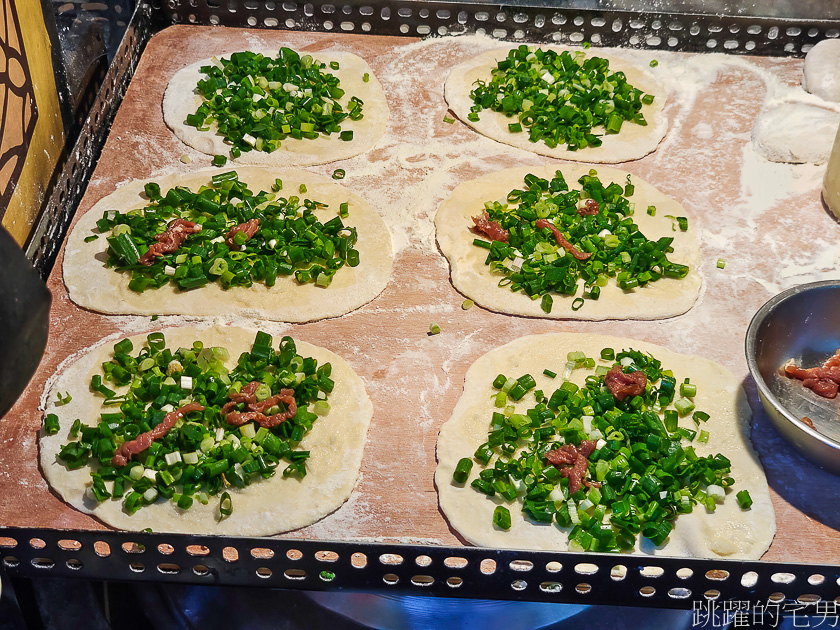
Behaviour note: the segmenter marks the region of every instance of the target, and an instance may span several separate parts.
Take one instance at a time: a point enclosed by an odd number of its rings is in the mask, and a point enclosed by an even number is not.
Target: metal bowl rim
[[[769,300],[755,313],[748,326],[745,341],[745,353],[749,371],[762,397],[767,400],[796,428],[829,447],[840,450],[840,443],[810,427],[797,418],[784,407],[772,392],[759,371],[755,357],[755,349],[758,329],[765,320],[784,302],[803,293],[813,290],[832,287],[840,290],[840,280],[825,280],[816,282],[803,284],[792,287],[774,296]]]

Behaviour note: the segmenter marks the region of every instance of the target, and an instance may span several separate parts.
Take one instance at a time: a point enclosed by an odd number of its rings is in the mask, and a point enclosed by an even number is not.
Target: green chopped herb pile
[[[326,204],[292,195],[287,197],[277,196],[283,184],[278,178],[270,193],[252,193],[234,171],[212,176],[212,184],[193,192],[184,187],[176,187],[163,193],[156,183],[147,184],[144,191],[151,202],[146,208],[126,212],[105,212],[96,225],[100,233],[110,233],[107,265],[131,274],[129,289],[138,292],[159,288],[171,282],[183,291],[217,282],[225,289],[235,286],[247,287],[258,281],[271,288],[279,276],[294,276],[298,283],[312,282],[321,287],[328,287],[335,274],[346,264],[353,267],[359,264],[359,253],[354,247],[357,240],[357,228],[345,226],[341,218],[349,216],[349,205],[342,202],[337,216],[322,223],[313,212]],[[163,232],[176,217],[201,224],[201,231],[189,236],[177,251],[154,258],[153,265],[145,266],[137,261],[155,241],[155,235]],[[232,249],[225,240],[232,228],[251,219],[260,219],[259,231],[250,239],[242,232],[235,235]]]
[[[233,53],[228,60],[213,58],[213,65],[200,67],[206,77],[198,82],[197,91],[205,99],[195,113],[186,116],[186,123],[203,131],[209,130],[211,122],[215,122],[219,132],[231,146],[231,157],[236,158],[243,152],[254,150],[271,153],[276,150],[286,138],[301,139],[314,139],[322,135],[339,134],[340,140],[353,140],[353,130],[342,131],[341,124],[345,119],[360,120],[363,116],[363,101],[353,95],[344,108],[339,101],[345,96],[338,77],[331,72],[339,70],[339,63],[335,61],[326,64],[283,46],[275,59],[250,51]]]
[[[210,496],[219,495],[222,516],[233,509],[231,496],[224,490],[230,486],[241,487],[274,475],[280,465],[283,476],[305,476],[308,453],[297,446],[319,417],[329,412],[328,397],[334,387],[329,363],[319,366],[316,359],[299,355],[292,337],[283,337],[276,351],[270,334],[258,332],[250,352],[243,353],[231,371],[224,366],[229,354],[224,347],[204,347],[201,341],[195,341],[190,348],[167,349],[164,333],[150,333],[145,346],[135,353],[129,338],[115,344],[113,358],[102,365],[102,374],[93,375],[90,388],[102,397],[103,410],[98,418],[76,419],[69,431],[70,441],[60,449],[59,458],[70,470],[90,466],[92,483],[87,494],[96,501],[121,500],[128,514],[163,499],[171,499],[179,508],[188,509],[195,500],[207,505]],[[294,417],[269,429],[250,421],[237,428],[227,423],[220,410],[232,393],[257,380],[256,400],[266,400],[284,388],[293,389],[298,411]],[[206,410],[188,413],[163,437],[153,441],[148,449],[134,456],[122,468],[110,462],[119,446],[160,424],[168,413],[190,402],[200,403]],[[59,433],[58,418],[50,413],[44,422],[48,434]]]
[[[654,95],[644,93],[627,82],[624,72],[610,70],[608,59],[587,56],[585,52],[554,51],[521,45],[509,52],[506,58],[498,62],[489,81],[478,80],[470,95],[474,102],[467,119],[476,122],[482,109],[490,109],[516,120],[508,125],[512,133],[528,132],[530,142],[543,141],[550,149],[564,144],[571,150],[601,146],[601,133],[618,134],[624,122],[647,126],[641,108],[654,102]],[[594,133],[597,128],[603,132]]]
[[[531,174],[525,176],[523,189],[510,191],[505,203],[485,202],[487,217],[509,232],[508,241],[473,239],[473,245],[489,250],[484,263],[505,276],[499,282],[499,286],[523,292],[533,299],[542,298],[541,306],[544,312],[551,313],[554,294],[574,296],[582,284],[582,297],[573,299],[572,310],[579,310],[587,299],[597,300],[603,287],[613,278],[622,290],[632,290],[663,278],[685,278],[690,267],[668,261],[667,254],[673,252],[671,236],[654,241],[648,240],[633,221],[634,205],[627,199],[635,192],[629,176],[624,187],[614,183],[604,186],[593,169],[579,179],[580,189],[570,189],[559,169],[550,181]],[[540,219],[549,221],[582,253],[592,255],[581,261],[560,245],[548,228],[535,226]],[[598,213],[581,215],[577,211],[588,199],[598,203]]]
[[[526,518],[541,523],[553,523],[569,532],[570,550],[612,552],[633,550],[640,534],[658,546],[665,543],[679,515],[691,512],[698,505],[712,513],[735,481],[730,475],[730,461],[721,454],[698,457],[690,442],[707,442],[709,433],[699,429],[710,415],[696,409],[690,398],[696,395],[696,386],[687,380],[681,384],[652,356],[631,349],[617,353],[609,347],[601,351],[601,364],[579,352],[569,352],[562,384],[550,394],[536,389],[536,380],[528,373],[516,379],[500,374],[493,383],[497,412],[493,413],[487,441],[478,448],[473,459],[461,459],[453,475],[455,483],[467,483],[474,460],[482,469],[470,484],[477,492],[502,498],[508,505],[518,502]],[[569,497],[569,479],[546,459],[546,453],[566,445],[581,445],[583,440],[598,441],[590,456],[581,489]],[[648,379],[643,393],[619,401],[605,385],[605,375],[615,365],[626,373],[642,370]],[[493,523],[504,530],[511,527],[509,508],[501,504],[494,510]],[[591,370],[582,388],[568,379],[575,368]],[[748,510],[752,503],[748,490],[742,490],[735,495],[740,508]],[[689,420],[694,428],[679,426],[680,419]],[[557,375],[547,369],[544,374],[552,379]],[[529,403],[525,397],[529,392],[534,396]]]

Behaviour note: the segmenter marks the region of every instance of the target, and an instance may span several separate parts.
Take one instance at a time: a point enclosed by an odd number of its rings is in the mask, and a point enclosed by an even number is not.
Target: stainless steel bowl
[[[805,456],[820,467],[840,475],[840,396],[834,399],[823,398],[803,386],[801,381],[784,376],[780,369],[791,358],[800,366],[811,367],[820,365],[840,347],[840,281],[824,281],[794,287],[775,296],[759,309],[749,325],[746,338],[746,358],[764,408],[777,430]],[[802,416],[810,418],[816,428],[811,428],[801,421]]]

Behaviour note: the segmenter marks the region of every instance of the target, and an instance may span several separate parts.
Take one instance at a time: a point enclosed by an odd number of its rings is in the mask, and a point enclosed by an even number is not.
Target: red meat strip
[[[159,424],[149,431],[141,434],[133,440],[125,442],[118,448],[111,460],[111,465],[121,467],[126,465],[132,456],[148,449],[154,440],[164,437],[177,422],[181,418],[188,413],[195,411],[203,411],[205,407],[197,403],[189,403],[173,411],[168,413]]]
[[[476,217],[472,217],[476,229],[494,241],[508,242],[509,236],[509,231],[501,227],[500,223],[497,221],[490,220],[488,213],[486,211],[482,216]]]
[[[226,422],[235,426],[240,426],[246,422],[255,421],[263,427],[270,428],[294,417],[297,412],[297,406],[294,397],[294,390],[285,388],[278,393],[261,402],[257,402],[255,392],[260,383],[256,381],[252,381],[243,387],[239,393],[229,394],[230,401],[223,406],[221,411],[226,417]],[[286,411],[268,416],[263,412],[282,402],[286,407]],[[246,406],[246,411],[242,412],[234,411],[234,406],[243,402]]]
[[[836,398],[840,385],[840,349],[838,352],[827,360],[822,367],[807,368],[801,368],[790,362],[784,366],[784,372],[789,377],[802,380],[804,386],[812,390],[817,394],[826,398]]]
[[[569,496],[579,491],[582,485],[600,487],[599,482],[588,482],[585,478],[588,468],[588,458],[596,448],[597,444],[596,440],[583,440],[579,446],[568,444],[556,449],[549,451],[545,454],[546,460],[557,468],[562,476],[569,478]]]
[[[260,219],[255,218],[233,227],[228,233],[226,239],[227,245],[232,248],[238,248],[239,246],[235,244],[234,238],[237,233],[244,233],[246,236],[246,242],[254,236],[258,230],[260,225]]]
[[[548,228],[552,233],[557,243],[571,253],[577,260],[586,260],[591,257],[591,253],[582,252],[568,242],[562,234],[551,222],[546,219],[538,219],[535,224],[537,228]]]
[[[623,401],[629,396],[635,396],[643,393],[647,382],[647,378],[644,372],[638,371],[627,373],[623,372],[620,367],[614,366],[605,376],[605,384],[617,401]]]
[[[194,222],[182,219],[174,219],[167,227],[165,231],[154,236],[156,242],[149,246],[148,251],[139,258],[138,262],[145,266],[149,266],[153,264],[155,258],[170,253],[177,251],[189,235],[201,232],[202,226]]]
[[[589,215],[598,215],[600,208],[598,202],[593,199],[586,199],[584,207],[580,207],[577,211],[580,216]]]

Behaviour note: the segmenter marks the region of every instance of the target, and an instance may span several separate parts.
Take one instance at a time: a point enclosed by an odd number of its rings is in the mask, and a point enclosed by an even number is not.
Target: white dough
[[[834,137],[840,124],[840,113],[803,103],[781,103],[764,110],[757,120],[752,132],[752,144],[758,153],[773,162],[822,164],[827,161],[832,147]]]
[[[122,501],[109,499],[97,504],[86,498],[85,489],[90,483],[90,467],[68,470],[56,457],[62,445],[69,441],[68,433],[75,418],[88,425],[95,425],[103,411],[113,411],[114,407],[102,407],[103,398],[89,390],[92,375],[102,372],[101,364],[112,358],[114,341],[104,343],[92,349],[66,368],[53,385],[47,400],[56,402],[55,392],[69,392],[73,399],[66,405],[47,404],[45,414],[54,413],[60,418],[60,431],[54,435],[39,431],[41,469],[51,487],[74,508],[93,515],[112,527],[134,531],[150,528],[158,532],[254,536],[270,535],[299,528],[315,522],[340,507],[351,493],[357,480],[373,408],[362,380],[342,358],[326,349],[296,340],[297,351],[302,357],[315,357],[320,365],[330,362],[335,387],[329,398],[330,412],[318,419],[300,444],[302,450],[310,450],[305,478],[282,478],[282,462],[276,474],[267,480],[258,480],[243,489],[228,487],[233,503],[233,513],[222,521],[218,520],[219,496],[212,497],[206,506],[196,501],[189,510],[181,510],[172,501],[162,499],[130,515],[122,509]],[[241,353],[250,349],[257,331],[237,327],[215,326],[210,328],[176,327],[162,330],[169,348],[188,347],[197,339],[206,345],[227,347],[231,358],[225,363],[232,368]],[[146,341],[146,333],[131,337],[135,353]],[[280,340],[276,337],[273,344],[276,350]]]
[[[86,244],[85,237],[98,233],[96,222],[108,210],[126,211],[147,206],[148,200],[144,194],[144,185],[149,181],[158,182],[163,192],[175,186],[185,186],[195,191],[202,185],[207,185],[219,169],[210,169],[130,182],[97,202],[76,224],[68,237],[62,274],[70,297],[76,304],[96,311],[115,314],[180,314],[202,316],[239,315],[276,321],[303,322],[339,316],[362,306],[377,296],[385,287],[390,276],[393,256],[390,234],[384,220],[368,203],[344,187],[325,177],[298,170],[251,167],[238,167],[236,171],[252,192],[269,191],[276,178],[280,178],[285,186],[279,195],[296,195],[329,204],[314,212],[323,222],[337,215],[340,203],[349,202],[349,217],[343,223],[358,229],[357,249],[361,255],[358,267],[345,266],[338,270],[330,287],[322,288],[310,283],[299,285],[293,276],[279,277],[272,288],[256,281],[251,287],[232,287],[226,290],[216,282],[188,291],[181,291],[173,283],[138,294],[128,288],[130,274],[117,272],[105,265],[108,243],[104,235]],[[301,183],[307,185],[307,193],[301,195],[298,191]]]
[[[713,514],[696,505],[692,513],[678,516],[673,530],[663,546],[656,547],[646,538],[637,544],[636,553],[667,556],[711,558],[758,559],[770,546],[776,529],[774,512],[765,475],[750,441],[750,407],[736,377],[721,365],[699,357],[680,355],[659,346],[640,341],[592,334],[562,333],[522,337],[482,355],[467,371],[463,393],[450,418],[441,428],[437,448],[438,463],[435,478],[441,508],[453,528],[472,544],[485,547],[558,551],[568,550],[568,529],[553,524],[539,524],[526,521],[519,502],[506,503],[498,495],[490,498],[469,486],[483,468],[475,462],[466,484],[454,483],[452,476],[459,459],[471,456],[487,437],[494,406],[492,382],[499,373],[515,378],[527,373],[534,376],[538,388],[550,395],[562,382],[560,378],[550,379],[542,373],[545,368],[562,375],[568,351],[578,351],[597,359],[602,348],[633,349],[650,353],[662,362],[664,368],[673,370],[678,382],[687,376],[697,385],[696,406],[710,414],[710,419],[701,427],[710,432],[708,444],[691,443],[700,457],[720,452],[730,459],[735,484]],[[505,504],[510,511],[512,526],[508,532],[495,527],[492,521],[493,511],[498,504]],[[751,509],[742,511],[733,495],[741,489],[748,489],[753,501]],[[592,370],[575,369],[570,379],[581,387]],[[516,405],[516,413],[524,413],[534,400],[529,394]],[[679,426],[694,429],[694,422],[682,418]],[[596,365],[608,365],[599,358]]]
[[[840,102],[840,39],[826,39],[817,43],[806,55],[802,80],[802,85],[805,90],[827,101]]]
[[[328,64],[323,71],[337,75],[346,94],[338,102],[345,108],[351,97],[356,96],[364,102],[362,119],[354,121],[347,117],[341,124],[342,131],[352,130],[355,136],[349,141],[341,141],[338,134],[322,135],[315,139],[284,139],[276,151],[269,153],[258,151],[243,152],[239,158],[230,158],[229,165],[307,166],[327,163],[352,157],[369,151],[383,135],[387,126],[389,113],[383,88],[366,62],[353,53],[335,52],[307,53],[317,60]],[[164,121],[184,143],[204,153],[229,156],[230,146],[217,131],[216,123],[212,123],[208,131],[201,131],[185,123],[186,115],[193,114],[204,99],[196,90],[197,82],[207,76],[199,72],[202,66],[211,65],[211,59],[205,59],[181,69],[171,79],[164,94],[163,105]],[[277,50],[254,50],[272,58],[277,55]],[[329,61],[339,61],[340,69],[336,71],[329,68]],[[362,80],[366,73],[369,81]]]

